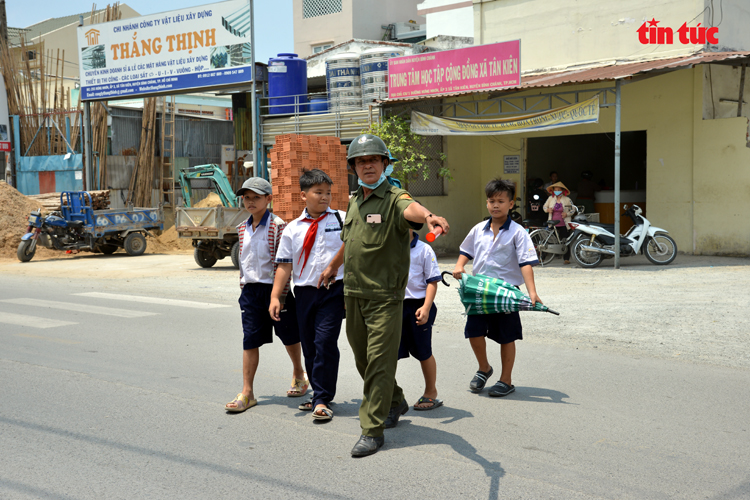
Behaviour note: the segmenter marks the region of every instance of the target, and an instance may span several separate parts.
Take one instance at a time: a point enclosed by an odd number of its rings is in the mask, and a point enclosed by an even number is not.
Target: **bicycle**
[[[571,231],[567,238],[561,238],[556,228],[560,220],[548,220],[543,224],[547,227],[540,228],[532,231],[529,235],[534,245],[538,260],[543,266],[549,264],[554,259],[555,255],[564,255],[568,247],[572,247],[575,242],[581,235],[578,231]],[[586,219],[583,214],[584,206],[578,207],[574,206],[574,211],[573,215],[575,219],[584,218],[580,221],[585,223]]]

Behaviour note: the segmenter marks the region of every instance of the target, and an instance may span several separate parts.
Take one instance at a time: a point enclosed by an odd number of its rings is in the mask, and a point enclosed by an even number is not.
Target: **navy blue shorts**
[[[403,304],[402,329],[400,345],[398,355],[398,359],[408,358],[410,354],[420,362],[429,359],[432,355],[431,343],[432,333],[432,327],[436,318],[437,308],[433,302],[426,324],[421,325],[417,325],[415,315],[417,310],[424,305],[424,299],[404,299]]]
[[[517,340],[522,340],[522,327],[519,312],[513,312],[511,313],[499,313],[480,315],[469,315],[466,322],[464,334],[466,338],[486,337],[500,344],[505,344],[513,342]]]
[[[250,350],[273,342],[273,330],[286,347],[300,342],[295,300],[290,290],[280,315],[280,321],[276,322],[272,320],[268,311],[273,285],[262,283],[250,283],[243,286],[239,301],[242,316],[243,334],[243,350]]]

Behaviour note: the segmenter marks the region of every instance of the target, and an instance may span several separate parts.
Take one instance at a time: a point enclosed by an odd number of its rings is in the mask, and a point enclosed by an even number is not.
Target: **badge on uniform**
[[[367,214],[366,217],[366,222],[369,223],[374,223],[378,224],[382,223],[382,218],[381,214]]]

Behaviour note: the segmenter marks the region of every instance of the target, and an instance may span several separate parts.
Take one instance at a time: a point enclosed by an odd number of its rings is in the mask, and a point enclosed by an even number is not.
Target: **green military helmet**
[[[388,159],[390,155],[389,151],[382,139],[380,137],[370,134],[362,134],[352,141],[353,142],[349,145],[347,159],[349,165],[352,169],[354,165],[354,159],[358,157],[374,155],[379,155]]]

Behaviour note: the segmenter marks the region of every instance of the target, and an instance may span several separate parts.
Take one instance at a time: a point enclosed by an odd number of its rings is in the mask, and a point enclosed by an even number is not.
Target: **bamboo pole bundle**
[[[143,207],[152,205],[152,192],[154,185],[154,160],[156,129],[156,98],[144,98],[141,137],[136,162],[130,181],[128,197],[128,202],[134,205]]]

